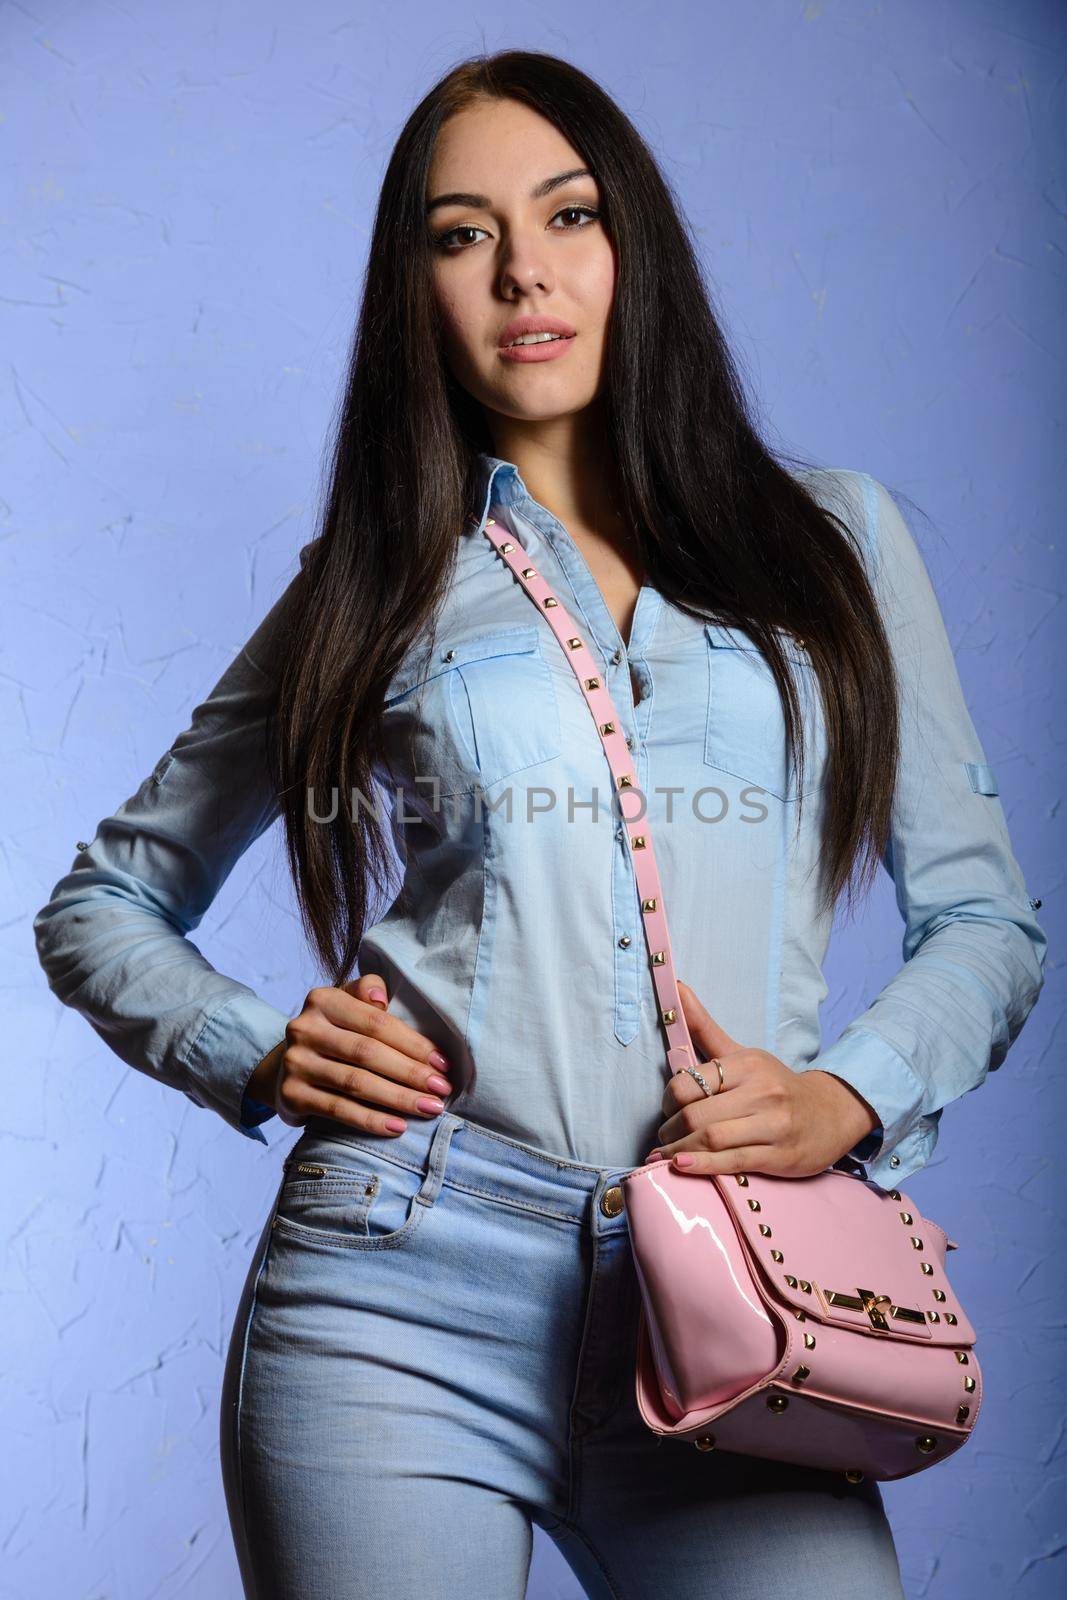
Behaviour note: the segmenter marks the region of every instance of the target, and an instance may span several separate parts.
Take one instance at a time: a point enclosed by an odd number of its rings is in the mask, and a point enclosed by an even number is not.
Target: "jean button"
[[[606,1189],[600,1203],[601,1210],[605,1216],[612,1217],[617,1216],[623,1209],[623,1192],[621,1186],[615,1185]]]

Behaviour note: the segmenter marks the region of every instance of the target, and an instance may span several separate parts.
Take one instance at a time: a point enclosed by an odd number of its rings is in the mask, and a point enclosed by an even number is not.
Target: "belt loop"
[[[446,1111],[439,1115],[429,1148],[424,1179],[416,1197],[417,1201],[427,1207],[432,1206],[438,1197],[446,1166],[451,1138],[461,1119],[453,1113]]]

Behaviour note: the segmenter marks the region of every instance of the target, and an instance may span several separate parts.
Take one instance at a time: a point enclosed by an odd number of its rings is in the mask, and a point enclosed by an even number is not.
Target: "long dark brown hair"
[[[374,890],[386,888],[391,854],[379,810],[339,805],[330,824],[313,820],[323,794],[373,796],[384,693],[390,678],[436,614],[449,585],[461,526],[482,511],[475,503],[478,451],[494,452],[483,410],[450,374],[443,354],[424,201],[435,142],[446,119],[480,98],[511,98],[539,112],[565,136],[597,178],[601,218],[616,251],[616,288],[607,343],[604,418],[622,486],[621,508],[636,536],[647,581],[687,614],[745,629],[765,657],[782,697],[788,745],[803,792],[803,717],[778,629],[802,637],[817,674],[828,736],[819,892],[827,909],[846,891],[849,908],[873,878],[888,841],[898,753],[897,689],[891,655],[854,529],[818,501],[782,463],[808,464],[762,443],[700,271],[695,246],[670,188],[638,131],[596,81],[565,61],[542,52],[508,51],[464,61],[437,83],[410,114],[389,160],[371,233],[364,292],[331,449],[319,531],[301,553],[268,733],[269,753],[304,928],[333,985],[351,978]]]

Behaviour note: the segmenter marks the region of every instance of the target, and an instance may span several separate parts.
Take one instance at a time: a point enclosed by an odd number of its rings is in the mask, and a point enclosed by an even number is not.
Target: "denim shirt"
[[[384,703],[385,750],[396,778],[377,772],[396,850],[399,893],[360,944],[358,970],[386,977],[392,1011],[429,1036],[453,1063],[453,1110],[567,1160],[635,1166],[656,1142],[668,1070],[626,831],[614,809],[612,776],[580,687],[546,619],[491,546],[483,530],[488,515],[513,532],[572,615],[599,663],[630,748],[659,867],[676,969],[735,1040],[771,1051],[793,1070],[823,1069],[851,1085],[874,1107],[879,1124],[849,1152],[884,1187],[896,1187],[931,1158],[942,1110],[998,1068],[1040,993],[1047,942],[1011,847],[997,785],[969,715],[934,591],[915,543],[887,489],[867,474],[819,468],[804,481],[858,532],[902,679],[902,751],[886,865],[903,921],[903,965],[833,1044],[821,1049],[819,1014],[831,920],[814,902],[826,736],[814,672],[801,641],[784,639],[801,695],[808,749],[803,808],[786,757],[781,701],[766,662],[743,631],[689,618],[648,584],[640,589],[629,640],[623,640],[585,559],[559,519],[531,497],[513,463],[481,455],[481,517],[460,531],[453,578],[433,624],[390,681]],[[244,1093],[252,1068],[285,1034],[288,1015],[211,965],[189,939],[242,852],[280,816],[266,773],[263,738],[272,652],[286,648],[286,590],[135,794],[101,823],[33,921],[39,957],[53,994],[79,1011],[124,1062],[183,1092],[253,1139],[272,1112]]]

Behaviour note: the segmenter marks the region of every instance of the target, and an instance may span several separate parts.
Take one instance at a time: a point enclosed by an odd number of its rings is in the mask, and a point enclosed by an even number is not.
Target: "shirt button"
[[[617,647],[613,653],[611,659],[614,664],[619,664],[622,658],[622,651]]]
[[[628,748],[633,749],[633,737],[628,735],[627,734],[625,741]]]
[[[631,937],[628,935],[624,935],[619,938],[618,943],[621,948],[628,948],[631,942]]]
[[[901,1158],[895,1154],[890,1156],[890,1165],[893,1167],[899,1167]]]

